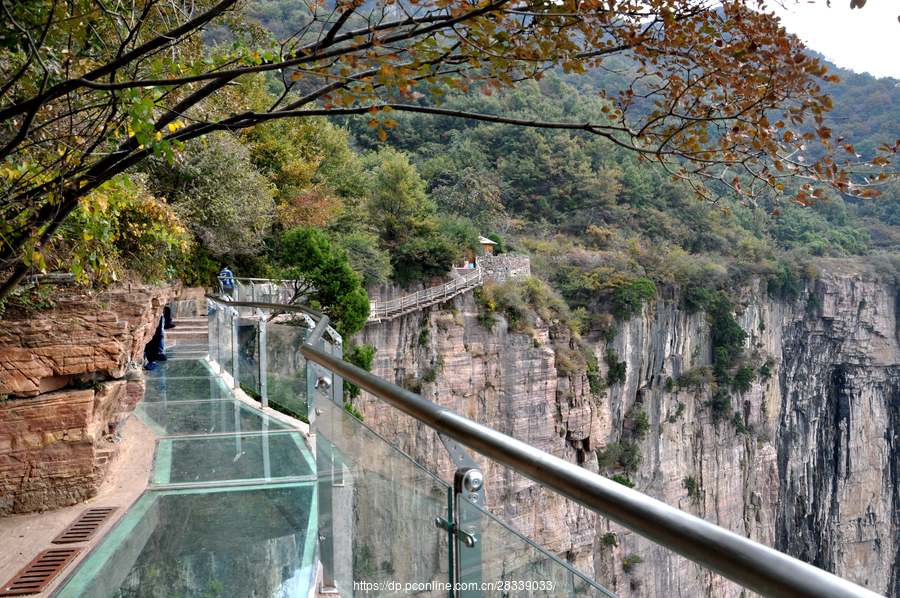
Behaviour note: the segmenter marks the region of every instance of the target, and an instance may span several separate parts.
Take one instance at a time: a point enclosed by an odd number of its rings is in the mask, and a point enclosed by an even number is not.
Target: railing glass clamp
[[[475,535],[465,530],[460,528],[444,518],[439,516],[434,519],[435,527],[445,530],[458,537],[458,538],[466,547],[471,548],[477,545],[478,540]]]

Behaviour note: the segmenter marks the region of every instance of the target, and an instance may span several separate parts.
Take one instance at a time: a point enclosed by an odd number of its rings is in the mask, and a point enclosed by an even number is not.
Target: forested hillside
[[[312,230],[316,246],[328,253],[332,245],[356,274],[348,271],[348,289],[394,280],[402,285],[441,276],[474,251],[478,234],[491,235],[506,249],[531,253],[538,277],[552,285],[572,309],[604,314],[627,297],[624,316],[660,286],[674,285],[713,292],[758,275],[772,280],[773,293],[794,287],[802,277],[816,276],[808,257],[883,254],[884,266],[892,271],[892,252],[900,246],[897,182],[882,185],[879,199],[850,199],[830,190],[811,207],[793,203],[790,188],[751,201],[710,185],[704,198],[660,168],[598,136],[582,132],[532,129],[439,116],[397,113],[384,120],[359,117],[273,121],[188,142],[135,167],[84,201],[41,258],[52,268],[71,267],[82,281],[106,282],[132,272],[151,279],[178,276],[193,284],[208,283],[226,262],[242,275],[277,276],[299,266],[284,252],[285,233],[295,229]],[[435,87],[428,93],[444,107],[527,119],[601,121],[609,108],[601,92],[628,82],[629,63],[614,58],[604,70],[577,76],[553,72],[498,93]],[[835,106],[826,123],[862,156],[900,136],[900,88],[896,81],[840,72],[843,82],[828,87]],[[215,110],[261,109],[275,102],[281,83],[269,72],[231,86],[227,100]],[[282,0],[254,3],[248,10],[261,29],[245,26],[247,36],[282,35],[301,17],[294,3]],[[205,37],[210,54],[226,50],[233,34],[215,28]]]

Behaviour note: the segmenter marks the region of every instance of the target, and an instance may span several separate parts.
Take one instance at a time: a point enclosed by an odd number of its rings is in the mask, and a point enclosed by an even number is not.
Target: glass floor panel
[[[144,494],[105,538],[89,555],[55,595],[59,598],[82,596],[123,598],[127,597],[230,596],[285,598],[307,598],[314,581],[314,561],[316,530],[316,503],[314,483],[305,483],[198,490],[154,491]]]
[[[172,377],[207,377],[214,374],[206,364],[205,360],[196,359],[194,360],[183,360],[159,362],[159,367],[153,370],[146,372],[146,376],[151,379],[155,378]]]
[[[146,388],[144,402],[151,402],[225,399],[232,398],[232,394],[223,381],[219,377],[199,378],[176,378],[170,379],[164,378],[149,378],[145,380]]]
[[[314,475],[314,460],[300,433],[282,433],[167,439],[160,440],[157,447],[153,484],[164,484],[218,482],[230,482],[252,479],[268,479]]]
[[[290,429],[288,426],[266,416],[237,401],[211,400],[213,401],[193,402],[142,403],[138,405],[137,411],[145,422],[161,436],[247,432],[255,432],[265,430],[281,430]]]

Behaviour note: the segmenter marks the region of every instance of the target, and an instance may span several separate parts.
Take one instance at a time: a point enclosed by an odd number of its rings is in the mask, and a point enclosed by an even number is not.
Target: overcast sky
[[[875,76],[889,76],[900,79],[900,4],[899,0],[869,0],[863,9],[849,9],[850,0],[832,0],[830,9],[826,5],[825,0],[818,0],[813,4],[803,0],[796,4],[793,0],[783,0],[787,8],[778,7],[770,0],[770,6],[780,16],[787,30],[795,34],[812,49],[824,55],[838,66],[859,72],[867,72]]]

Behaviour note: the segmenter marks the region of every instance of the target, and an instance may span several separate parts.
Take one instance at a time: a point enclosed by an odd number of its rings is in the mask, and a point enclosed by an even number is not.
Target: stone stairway
[[[208,318],[203,316],[189,316],[187,317],[176,317],[173,321],[175,327],[165,331],[166,349],[167,356],[174,359],[202,359],[208,354]]]

